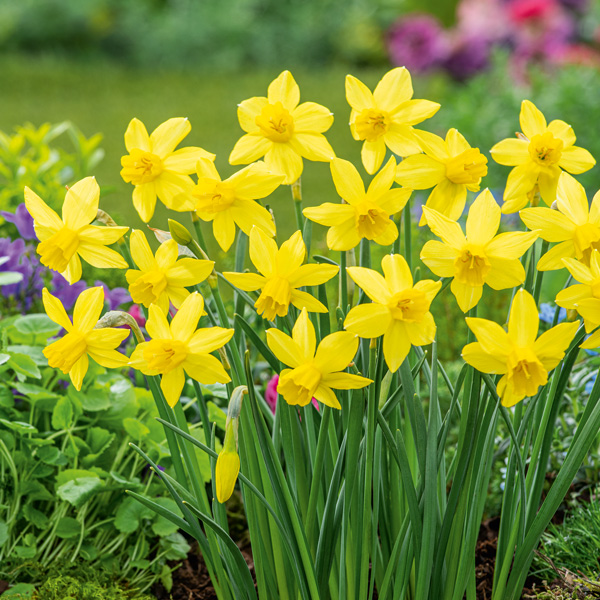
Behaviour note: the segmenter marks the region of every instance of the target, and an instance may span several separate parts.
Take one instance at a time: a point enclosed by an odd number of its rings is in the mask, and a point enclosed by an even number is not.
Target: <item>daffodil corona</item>
[[[436,332],[436,326],[430,310],[431,303],[441,287],[441,283],[430,280],[422,280],[413,285],[413,277],[406,261],[401,255],[386,255],[382,261],[383,276],[374,270],[362,267],[347,267],[348,274],[364,291],[373,303],[361,304],[351,309],[343,325],[347,330],[363,338],[371,339],[383,336],[383,353],[390,371],[395,372],[409,353],[411,345],[420,346],[431,344],[434,340]]]
[[[377,85],[373,93],[360,80],[349,74],[346,78],[346,98],[352,109],[350,117],[350,128],[354,139],[363,141],[361,154],[363,165],[369,174],[373,174],[381,167],[388,147],[393,153],[403,157],[420,152],[420,148],[415,136],[413,126],[433,116],[440,108],[439,104],[426,100],[414,100],[412,83],[410,74],[405,67],[398,67],[388,72]]]
[[[522,284],[525,279],[525,271],[519,259],[534,242],[538,236],[537,232],[511,232],[495,235],[500,225],[501,211],[489,190],[485,189],[474,201],[469,211],[466,224],[466,237],[459,224],[434,210],[423,207],[431,231],[443,240],[441,242],[434,240],[426,242],[421,252],[421,260],[439,277],[452,277],[451,290],[463,312],[467,312],[479,302],[485,283],[496,290],[507,289]]]
[[[179,399],[185,383],[186,375],[204,384],[225,383],[229,382],[230,378],[219,360],[211,354],[226,344],[233,337],[234,330],[218,327],[196,329],[204,307],[204,302],[200,293],[194,292],[185,299],[177,313],[169,324],[163,311],[155,304],[150,306],[146,329],[152,340],[138,344],[131,357],[129,364],[146,375],[152,376],[161,375],[161,388],[169,405],[174,407]]]
[[[230,163],[234,165],[252,163],[263,157],[269,171],[286,176],[283,184],[291,184],[298,180],[303,170],[303,158],[314,161],[329,161],[336,155],[323,134],[333,124],[333,115],[327,108],[313,102],[300,103],[300,89],[289,71],[283,71],[268,87],[267,97],[254,97],[243,101],[238,107],[238,117],[240,125],[246,133],[235,145],[229,158]]]
[[[562,169],[573,174],[581,174],[594,166],[596,161],[588,151],[574,145],[576,138],[571,126],[560,120],[554,120],[548,124],[543,114],[529,100],[523,100],[520,114],[520,122],[522,133],[518,133],[516,139],[507,138],[495,145],[490,152],[495,161],[500,164],[514,167],[508,177],[504,195],[503,213],[513,213],[525,207],[531,199],[532,191],[537,189],[544,202],[550,206],[556,199],[558,182]]]
[[[212,221],[214,237],[224,251],[228,250],[234,241],[236,225],[248,236],[253,226],[257,226],[271,237],[275,236],[275,225],[271,214],[255,200],[267,197],[283,182],[284,176],[271,173],[263,162],[258,162],[242,169],[224,181],[222,181],[213,163],[205,158],[198,162],[198,182],[192,193],[196,201],[195,209],[198,216],[205,221]]]
[[[81,259],[98,268],[126,268],[127,264],[121,255],[105,246],[115,243],[127,232],[128,227],[103,227],[91,225],[97,216],[99,203],[100,189],[94,177],[87,177],[68,189],[62,209],[62,219],[36,194],[29,188],[25,186],[25,204],[34,221],[35,232],[40,242],[37,249],[42,264],[62,274],[71,285],[80,280],[82,272]]]
[[[195,172],[197,163],[202,158],[214,160],[215,156],[199,147],[186,147],[175,151],[176,147],[191,130],[191,125],[187,118],[172,118],[163,123],[149,135],[143,123],[134,117],[125,132],[125,145],[129,154],[121,158],[122,169],[121,174],[124,181],[132,183],[135,187],[133,193],[133,203],[142,220],[147,223],[153,216],[156,204],[157,197],[170,209],[178,211],[186,211],[195,209],[191,191],[194,184],[189,175]]]
[[[396,163],[393,156],[381,171],[375,176],[366,192],[363,181],[355,167],[348,161],[336,158],[331,163],[331,173],[338,193],[346,203],[342,204],[325,203],[320,206],[305,208],[303,214],[309,219],[322,225],[330,227],[327,234],[327,244],[330,249],[344,251],[354,248],[363,239],[371,240],[380,245],[391,245],[398,236],[398,229],[391,216],[403,209],[409,198],[412,190],[405,188],[391,188],[394,181]]]
[[[540,387],[548,383],[548,373],[559,364],[576,333],[580,322],[562,323],[545,332],[538,338],[539,319],[537,306],[531,294],[522,289],[515,294],[510,313],[507,332],[495,322],[479,318],[466,318],[467,324],[478,340],[464,347],[462,356],[467,363],[483,373],[504,375],[497,384],[497,391],[504,406],[510,407],[527,397],[535,395]]]
[[[205,280],[212,273],[214,266],[214,261],[184,258],[178,260],[178,244],[173,240],[168,240],[161,245],[154,256],[143,232],[135,229],[131,234],[130,241],[131,255],[139,270],[130,269],[126,272],[126,276],[132,300],[148,308],[152,304],[157,304],[166,315],[171,301],[177,309],[189,295],[187,287],[196,285]]]
[[[467,191],[479,191],[481,179],[487,174],[487,158],[476,148],[471,148],[465,138],[455,129],[449,129],[445,140],[433,134],[424,131],[414,132],[424,153],[407,157],[396,168],[396,180],[400,185],[415,189],[433,189],[426,202],[427,207],[435,210],[453,220],[460,218],[466,202]],[[425,211],[419,224],[423,225],[427,222]]]
[[[72,322],[69,318],[60,300],[43,288],[43,302],[47,315],[67,332],[63,337],[44,348],[43,352],[47,359],[50,367],[56,368],[69,375],[73,384],[77,390],[81,389],[83,379],[88,369],[90,357],[105,368],[117,368],[127,365],[128,358],[115,350],[129,334],[129,329],[111,328],[101,328],[95,329],[104,306],[104,292],[102,287],[94,287],[83,291],[76,300]]]
[[[224,277],[239,289],[246,291],[262,290],[255,304],[258,314],[271,321],[277,316],[283,317],[287,315],[290,303],[300,309],[305,308],[312,312],[327,312],[327,308],[319,301],[308,293],[298,289],[304,286],[315,286],[324,283],[334,277],[338,271],[337,266],[326,264],[303,264],[306,253],[306,248],[299,230],[278,249],[276,242],[266,235],[261,229],[254,227],[250,234],[250,258],[260,274],[246,273],[224,272]]]
[[[560,176],[558,187],[558,196],[556,202],[557,210],[543,207],[527,208],[520,211],[520,217],[529,228],[539,230],[539,235],[542,239],[552,242],[559,242],[538,260],[537,268],[542,271],[559,269],[564,268],[563,258],[576,258],[588,266],[593,249],[600,249],[600,192],[596,193],[589,208],[585,190],[582,185],[565,172]]]
[[[290,405],[307,406],[315,398],[320,402],[334,408],[342,409],[333,389],[360,389],[372,383],[370,379],[357,375],[344,372],[354,358],[358,348],[358,338],[352,333],[345,331],[333,333],[325,337],[317,347],[314,327],[309,318],[307,310],[303,309],[293,328],[291,337],[275,328],[267,330],[267,342],[271,350],[279,360],[290,368],[282,371],[280,375],[277,390]]]

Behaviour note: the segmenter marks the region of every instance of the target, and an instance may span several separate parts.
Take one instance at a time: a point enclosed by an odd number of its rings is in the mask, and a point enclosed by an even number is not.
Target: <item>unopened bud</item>
[[[96,220],[100,222],[109,227],[114,227],[118,226],[112,217],[106,212],[100,209],[97,210]]]
[[[138,343],[144,342],[145,340],[138,323],[133,316],[126,312],[122,311],[109,311],[97,322],[95,329],[120,327],[124,325],[130,327],[134,334]]]
[[[180,223],[172,219],[168,219],[169,230],[173,239],[179,244],[184,246],[188,246],[192,242],[192,238],[187,228]]]
[[[227,501],[233,493],[240,469],[240,460],[237,451],[237,447],[234,430],[234,424],[232,420],[227,426],[223,449],[221,451],[218,456],[215,471],[215,486],[218,503],[223,503]]]

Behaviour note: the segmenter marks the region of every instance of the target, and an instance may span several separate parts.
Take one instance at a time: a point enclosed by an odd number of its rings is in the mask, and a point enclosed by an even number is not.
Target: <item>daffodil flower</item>
[[[187,118],[172,118],[163,123],[149,135],[143,123],[135,117],[129,124],[125,134],[125,145],[129,154],[122,157],[121,162],[122,167],[121,174],[124,181],[132,183],[135,187],[133,193],[133,203],[142,220],[147,223],[154,214],[157,197],[170,209],[178,211],[194,210],[194,202],[190,192],[194,184],[189,175],[195,172],[197,162],[203,158],[213,160],[216,156],[198,147],[186,147],[175,151],[176,147],[191,130],[191,125]]]
[[[567,309],[576,310],[579,315],[583,317],[586,332],[590,333],[600,326],[600,252],[594,249],[591,253],[589,267],[573,258],[562,259],[564,264],[574,279],[580,283],[568,287],[560,291],[556,297],[556,304]],[[600,331],[594,333],[580,345],[585,350],[600,347]]]
[[[466,204],[467,190],[477,192],[482,178],[487,174],[487,158],[476,148],[471,148],[465,138],[455,129],[450,129],[447,133],[445,140],[438,136],[424,131],[414,132],[424,153],[406,157],[396,168],[396,180],[400,185],[414,189],[433,189],[426,202],[427,207],[435,210],[453,220],[460,218]],[[419,225],[424,225],[427,219],[424,212]]]
[[[323,134],[333,124],[333,115],[327,108],[313,102],[305,102],[299,105],[300,93],[298,85],[289,71],[283,71],[268,87],[267,97],[254,97],[243,101],[238,107],[238,117],[240,125],[246,133],[236,142],[228,161],[233,165],[252,163],[264,156],[265,165],[272,173],[285,175],[284,184],[291,184],[298,180],[303,170],[303,159],[328,162],[336,155]]]
[[[240,469],[240,458],[237,450],[236,433],[235,429],[237,425],[236,420],[228,420],[223,447],[218,456],[215,468],[215,486],[218,503],[223,503],[227,501],[233,493]]]
[[[263,162],[258,162],[242,169],[223,182],[213,162],[203,159],[198,162],[198,183],[192,192],[196,202],[195,207],[196,213],[203,221],[212,221],[214,237],[225,252],[231,247],[235,237],[236,225],[248,236],[253,226],[257,226],[273,238],[276,232],[274,222],[270,213],[254,200],[266,198],[283,182],[284,176],[271,173]]]
[[[439,277],[452,277],[451,290],[463,312],[467,312],[479,302],[485,283],[496,290],[506,289],[523,284],[526,274],[519,259],[538,237],[538,232],[509,232],[496,235],[500,225],[501,211],[490,191],[486,189],[476,199],[471,206],[467,218],[465,236],[459,224],[434,210],[424,207],[428,225],[434,234],[441,238],[442,242],[434,240],[428,241],[422,249],[420,259]]]
[[[139,270],[130,269],[126,273],[126,278],[129,285],[129,291],[134,302],[141,304],[148,308],[152,304],[157,304],[166,315],[171,301],[177,309],[182,303],[190,294],[186,287],[196,285],[205,280],[212,273],[214,266],[214,261],[185,258],[178,260],[178,244],[172,239],[161,244],[154,256],[143,232],[135,230],[131,233],[130,242],[131,255]]]
[[[254,226],[250,233],[249,252],[251,260],[260,274],[246,273],[224,272],[224,277],[234,285],[244,291],[255,291],[260,289],[261,293],[255,305],[258,314],[271,321],[277,316],[287,316],[290,303],[300,309],[305,308],[312,312],[327,312],[327,308],[319,301],[308,293],[297,289],[306,286],[314,286],[322,284],[334,277],[338,271],[338,266],[326,264],[303,264],[306,253],[306,248],[300,231],[295,232],[278,250],[276,242],[260,229]]]
[[[80,280],[82,272],[81,259],[98,268],[126,268],[127,264],[120,254],[106,246],[115,243],[128,231],[128,227],[103,227],[90,225],[96,218],[98,212],[100,189],[94,177],[87,177],[68,189],[62,209],[62,219],[36,194],[29,188],[25,186],[25,205],[34,221],[35,232],[40,242],[37,249],[42,264],[62,274],[71,285]]]
[[[373,93],[359,80],[351,75],[346,76],[346,98],[352,109],[350,119],[351,132],[355,140],[363,140],[361,155],[363,164],[369,174],[374,174],[381,166],[385,157],[387,147],[395,154],[403,157],[420,152],[420,148],[414,134],[413,126],[433,116],[440,108],[440,104],[426,100],[414,100],[412,83],[409,71],[404,66],[390,70],[379,82]]]
[[[267,342],[271,350],[279,360],[290,368],[282,371],[279,378],[277,392],[282,395],[288,404],[304,406],[310,403],[313,397],[322,403],[333,408],[342,409],[333,389],[359,389],[371,384],[372,380],[361,376],[343,372],[353,360],[358,348],[358,337],[347,331],[336,332],[325,337],[317,346],[314,326],[308,316],[307,310],[303,309],[293,328],[291,337],[275,328],[267,329]]]
[[[504,375],[497,384],[497,391],[504,406],[511,407],[526,397],[530,397],[536,394],[540,386],[547,385],[549,372],[559,364],[576,333],[580,322],[562,323],[548,330],[538,338],[539,319],[537,306],[531,294],[522,289],[515,294],[510,313],[507,332],[495,322],[479,318],[466,318],[467,324],[479,341],[464,346],[462,355],[465,361],[476,369],[484,373]]]
[[[503,165],[514,166],[508,177],[504,195],[503,213],[513,213],[528,205],[532,191],[537,185],[540,194],[545,203],[550,206],[556,199],[558,182],[562,169],[573,174],[581,174],[594,166],[596,161],[588,151],[574,145],[576,137],[571,126],[560,120],[554,120],[548,124],[543,114],[529,100],[524,100],[521,107],[520,120],[522,134],[518,133],[516,138],[502,140],[491,149],[491,155],[496,162]]]
[[[219,360],[210,354],[227,344],[235,330],[218,327],[196,329],[204,308],[204,301],[200,293],[194,292],[187,297],[169,324],[165,314],[156,304],[150,306],[148,319],[145,326],[151,341],[139,343],[131,356],[129,364],[134,368],[149,376],[161,375],[161,388],[169,405],[173,408],[179,399],[185,383],[186,375],[203,384],[228,383],[230,378]]]
[[[422,280],[413,285],[413,278],[405,259],[399,254],[385,256],[382,261],[383,276],[374,270],[362,267],[347,267],[348,273],[355,283],[362,288],[373,303],[361,304],[351,309],[343,325],[347,330],[363,338],[370,339],[383,336],[383,353],[390,371],[396,372],[413,346],[421,346],[430,344],[435,340],[436,326],[430,310],[431,303],[441,287],[441,283],[430,280]]]
[[[541,271],[554,270],[564,268],[562,258],[576,258],[586,265],[590,264],[590,257],[593,249],[600,249],[600,192],[596,193],[589,208],[585,190],[582,185],[567,173],[563,173],[560,177],[558,186],[556,204],[558,210],[542,207],[527,208],[520,211],[520,216],[527,227],[533,230],[539,230],[539,236],[546,241],[558,243],[539,259],[537,269]]]
[[[310,220],[329,227],[327,235],[327,244],[330,249],[344,251],[354,248],[363,238],[374,241],[380,245],[391,245],[398,236],[398,229],[391,217],[404,208],[413,190],[405,188],[391,188],[394,182],[396,162],[393,156],[384,167],[373,179],[366,193],[363,181],[355,167],[348,161],[336,158],[330,164],[334,184],[339,194],[346,204],[325,203],[319,206],[305,208],[302,213]]]
[[[43,353],[50,367],[60,369],[64,374],[68,374],[77,391],[81,389],[83,379],[88,369],[90,357],[103,367],[116,368],[127,365],[128,358],[115,350],[129,334],[129,329],[113,328],[95,328],[104,307],[104,292],[102,287],[94,287],[83,291],[76,300],[72,322],[69,318],[60,300],[43,288],[43,304],[48,317],[67,332],[63,337],[44,348]]]

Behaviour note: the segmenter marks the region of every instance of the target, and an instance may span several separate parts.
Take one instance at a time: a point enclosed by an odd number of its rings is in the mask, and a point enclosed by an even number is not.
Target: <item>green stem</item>
[[[200,220],[195,211],[193,211],[189,214],[191,214],[192,221],[196,234],[198,243],[203,251],[206,253],[207,249],[204,237],[201,228]]]

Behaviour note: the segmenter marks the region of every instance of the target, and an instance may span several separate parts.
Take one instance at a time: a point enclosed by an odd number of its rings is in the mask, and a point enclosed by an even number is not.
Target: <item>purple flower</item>
[[[59,273],[55,271],[52,271],[52,277],[49,289],[53,295],[57,297],[62,303],[67,311],[71,309],[79,296],[87,287],[85,281],[80,280],[73,284],[69,284],[67,280]]]
[[[392,25],[387,34],[387,41],[388,49],[392,63],[401,66],[406,66],[410,71],[422,72],[433,68],[442,61],[446,53],[446,42],[444,33],[438,22],[434,17],[427,15],[413,15],[404,18]]]
[[[105,302],[107,302],[110,310],[115,310],[121,306],[121,305],[133,302],[128,292],[125,288],[119,287],[110,290],[106,284],[101,281],[95,281],[94,285],[103,287],[104,291]]]
[[[25,204],[21,203],[16,209],[14,214],[7,211],[0,211],[0,215],[8,222],[12,223],[16,226],[18,231],[22,238],[29,240],[30,239],[36,239],[33,223],[34,223],[33,219],[27,210]]]
[[[456,44],[444,62],[445,69],[458,81],[463,81],[471,77],[477,73],[487,68],[489,64],[491,45],[488,39],[481,37],[472,36],[457,40]]]
[[[43,286],[42,274],[45,270],[40,263],[33,246],[25,244],[23,238],[13,241],[9,238],[0,238],[0,256],[9,258],[0,267],[1,272],[18,272],[24,277],[21,282],[0,287],[0,292],[4,298],[13,298],[21,308],[28,309],[31,305],[33,300],[40,297]]]

